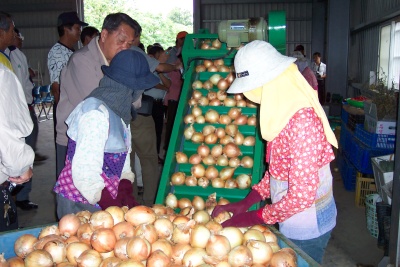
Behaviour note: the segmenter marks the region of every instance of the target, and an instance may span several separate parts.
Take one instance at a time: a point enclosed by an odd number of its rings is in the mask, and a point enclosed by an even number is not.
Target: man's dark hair
[[[8,31],[10,29],[12,21],[12,19],[11,15],[5,12],[1,11],[0,12],[0,29],[5,30],[3,31]]]
[[[135,37],[137,37],[141,35],[142,29],[139,23],[128,15],[124,13],[113,13],[108,15],[107,15],[103,23],[102,29],[105,29],[110,32],[114,32],[121,24],[121,23],[125,23],[126,24],[135,30]]]
[[[75,23],[67,23],[69,24],[65,24],[57,27],[57,29],[59,37],[62,37],[65,33],[64,27],[65,27],[71,30],[74,24]]]
[[[82,43],[83,43],[86,37],[87,36],[91,37],[92,36],[95,34],[99,34],[99,30],[97,28],[90,26],[88,26],[84,28],[83,29],[81,33],[80,39]]]
[[[138,47],[144,51],[145,52],[146,52],[145,49],[144,44],[140,42],[138,46]]]
[[[154,56],[159,52],[163,52],[164,50],[161,46],[155,45],[153,45],[153,46],[149,48],[148,53],[149,55],[153,55]]]
[[[321,56],[320,52],[316,52],[312,55],[315,56],[321,57]]]

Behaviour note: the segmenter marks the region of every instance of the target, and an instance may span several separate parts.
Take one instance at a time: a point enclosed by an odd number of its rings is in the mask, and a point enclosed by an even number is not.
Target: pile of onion
[[[156,203],[153,207],[139,206],[130,209],[115,207],[109,207],[107,211],[87,212],[76,214],[69,214],[61,218],[58,226],[44,227],[39,235],[24,234],[18,237],[14,245],[15,257],[4,259],[4,254],[0,254],[0,266],[57,266],[61,267],[78,266],[88,267],[93,266],[107,267],[112,266],[187,266],[280,266],[284,263],[297,267],[296,254],[291,248],[280,248],[277,243],[277,238],[266,225],[257,225],[250,228],[223,227],[219,224],[230,217],[229,213],[213,219],[210,215],[216,204],[223,205],[230,202],[221,198],[218,202],[214,193],[206,199],[195,195],[191,200],[183,198],[178,200],[175,195],[169,194],[166,200],[167,207]],[[180,213],[175,213],[173,209],[181,207]],[[85,216],[86,220],[80,220],[80,216]]]

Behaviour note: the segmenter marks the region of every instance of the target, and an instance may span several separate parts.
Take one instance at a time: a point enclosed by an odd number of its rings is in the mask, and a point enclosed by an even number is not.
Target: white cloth
[[[68,128],[67,135],[76,142],[76,148],[72,164],[72,174],[74,185],[90,203],[97,203],[99,200],[99,195],[104,187],[104,182],[101,176],[102,171],[105,145],[108,138],[109,128],[109,115],[108,111],[103,105],[98,108],[102,111],[94,110],[88,112],[77,121],[75,119],[81,111],[81,107],[84,102],[81,102],[72,112],[66,121]],[[132,173],[130,163],[130,157],[131,147],[129,144],[127,156],[122,171],[122,178],[129,178],[124,176],[127,173]],[[128,135],[130,136],[130,125],[126,126],[121,118],[121,122],[124,126]],[[130,140],[129,136],[127,139]]]
[[[321,61],[319,67],[314,61],[312,64],[312,69],[315,74],[316,74],[317,79],[318,77],[317,73],[320,76],[326,75],[326,64],[325,64],[322,62]]]
[[[60,83],[60,78],[61,70],[62,70],[64,66],[66,66],[70,57],[73,53],[74,51],[65,46],[59,42],[57,42],[50,50],[48,54],[48,59],[47,64],[49,72],[50,78],[50,82],[53,83],[55,82]]]
[[[23,88],[25,94],[26,102],[30,105],[33,101],[32,91],[34,84],[30,81],[29,76],[29,68],[26,56],[24,54],[20,49],[16,48],[15,49],[11,51],[7,48],[5,52],[10,58],[12,66],[13,66],[14,72],[18,78]]]
[[[8,177],[18,177],[28,170],[32,166],[34,159],[34,152],[30,146],[25,143],[24,137],[28,136],[32,131],[33,127],[33,123],[28,109],[22,87],[16,75],[6,67],[0,63],[0,82],[1,86],[0,95],[0,177],[0,183],[2,183],[8,179]]]

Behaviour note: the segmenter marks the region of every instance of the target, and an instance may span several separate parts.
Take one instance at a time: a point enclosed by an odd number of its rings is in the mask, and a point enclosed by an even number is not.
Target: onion
[[[211,125],[207,125],[203,127],[202,132],[204,136],[206,136],[210,134],[215,132],[216,128],[215,126]]]
[[[274,253],[273,254],[270,261],[270,267],[290,266],[297,266],[297,262],[296,253],[290,248],[283,248],[278,251]]]
[[[158,235],[156,230],[153,224],[142,224],[135,228],[134,232],[134,236],[138,236],[146,239],[151,244],[155,242],[158,238]]]
[[[222,224],[222,223],[231,218],[231,217],[228,211],[224,211],[218,214],[218,215],[214,217],[214,221],[215,221]]]
[[[188,162],[188,158],[186,154],[182,152],[176,152],[175,155],[177,163],[186,163]]]
[[[166,255],[164,251],[160,250],[156,250],[152,252],[147,260],[146,265],[148,267],[166,267],[170,265],[171,261],[170,256]]]
[[[194,248],[205,248],[208,241],[211,235],[211,234],[208,228],[201,224],[197,224],[192,230],[190,238],[190,245]],[[209,216],[208,213],[207,216]]]
[[[60,233],[59,229],[56,225],[53,225],[45,227],[40,231],[39,237],[38,235],[38,239],[40,239],[48,235],[60,235]]]
[[[72,236],[70,237],[65,240],[65,244],[67,244],[67,245],[71,243],[78,242],[80,242],[79,238],[76,236]]]
[[[201,164],[196,164],[191,167],[191,174],[197,178],[199,178],[205,176],[205,167]]]
[[[226,90],[229,86],[229,84],[226,79],[220,79],[217,84],[217,88],[220,90]]]
[[[165,239],[161,238],[163,239],[159,239],[152,244],[151,247],[151,251],[152,253],[158,250],[162,251],[166,255],[170,258],[171,258],[173,249],[172,248],[172,244],[169,240]]]
[[[258,104],[255,103],[247,99],[246,98],[247,107],[255,108],[258,107]]]
[[[199,80],[195,80],[192,84],[192,89],[201,89],[202,87],[202,82]],[[196,99],[195,96],[194,98]]]
[[[243,100],[245,98],[243,94],[244,93],[237,93],[239,94],[234,94],[234,99],[238,101],[239,100]]]
[[[188,224],[179,224],[174,228],[172,236],[171,241],[175,243],[189,244],[190,240],[190,230],[186,225]]]
[[[239,107],[246,107],[247,106],[247,102],[244,100],[237,100],[236,102],[236,106]]]
[[[145,264],[141,263],[143,262],[140,262],[135,259],[128,259],[126,260],[121,262],[116,266],[119,267],[145,267]]]
[[[173,173],[171,177],[171,183],[174,185],[183,185],[185,182],[185,177],[186,177],[185,173],[181,172],[175,172],[177,173]]]
[[[191,98],[188,100],[188,104],[190,107],[196,105],[197,104],[197,100],[193,98]]]
[[[203,83],[203,88],[207,90],[209,90],[213,88],[213,83],[212,85],[211,81],[208,80]]]
[[[115,257],[115,254],[113,249],[112,251],[104,253],[100,253],[101,257],[103,260],[111,257]],[[115,250],[115,247],[114,248]]]
[[[248,126],[249,125],[256,126],[257,124],[257,119],[255,115],[253,115],[249,117],[247,121]]]
[[[185,185],[188,186],[197,186],[197,178],[193,176],[187,176],[185,179]]]
[[[162,239],[165,238],[170,238],[172,234],[173,230],[173,225],[171,221],[169,219],[165,218],[159,218],[154,222],[154,226],[157,233],[158,238]]]
[[[207,97],[209,100],[210,101],[214,100],[218,100],[217,97],[217,93],[212,91],[210,91],[209,93],[208,91]]]
[[[208,255],[213,256],[220,258],[224,257],[228,254],[231,249],[231,247],[229,241],[225,236],[216,234],[218,235],[211,235],[211,236],[208,241],[205,248]]]
[[[4,266],[0,264],[0,266],[5,267],[25,267],[25,264],[23,259],[17,256],[11,258],[9,258]],[[1,254],[3,258],[4,260],[4,253],[3,253]],[[1,264],[1,260],[0,262]]]
[[[247,123],[247,116],[242,114],[243,115],[238,116],[233,122],[234,124],[241,125],[246,125]]]
[[[210,231],[212,234],[216,234],[219,233],[220,230],[223,229],[222,225],[219,223],[213,220],[209,220],[211,221],[208,221],[205,225]]]
[[[218,71],[218,67],[213,65],[208,68],[207,69],[208,72],[217,72]]]
[[[124,221],[122,222],[120,222],[113,226],[112,230],[113,230],[117,240],[128,237],[133,237],[134,235],[134,229],[133,225],[128,222]]]
[[[212,147],[210,153],[213,157],[217,157],[221,155],[222,155],[222,149],[223,149],[222,145],[216,145]],[[219,129],[221,129],[220,127]]]
[[[117,239],[115,235],[113,230],[108,228],[99,228],[94,231],[91,237],[91,238],[90,242],[92,247],[97,251],[101,253],[109,252],[114,249],[115,244],[117,241]]]
[[[201,156],[197,154],[194,154],[190,156],[189,159],[189,163],[192,164],[199,164],[202,160]]]
[[[195,130],[192,124],[184,130],[184,136],[186,140],[190,140],[195,132]]]
[[[66,245],[61,241],[51,241],[53,242],[48,242],[44,247],[43,249],[46,251],[52,256],[53,262],[58,263],[60,263],[66,260]]]
[[[83,225],[82,223],[78,229],[77,233],[77,237],[78,237],[80,241],[86,243],[90,245],[90,240],[93,233],[93,229],[89,223],[84,223]]]
[[[77,258],[86,250],[91,249],[90,245],[87,244],[82,242],[76,242],[68,244],[66,248],[67,252],[66,256],[69,262],[75,265],[77,264],[76,259]]]
[[[213,144],[217,143],[218,139],[218,136],[214,133],[210,133],[209,135],[205,136],[204,142],[207,144]]]
[[[126,248],[128,257],[137,261],[142,261],[147,260],[151,252],[151,245],[146,239],[139,237],[132,237],[128,242]]]
[[[102,263],[101,263],[99,267],[114,267],[118,266],[118,264],[122,262],[121,259],[120,259],[116,257],[109,257],[111,258],[104,259]]]
[[[238,126],[235,124],[229,124],[225,126],[225,130],[226,134],[227,134],[232,137],[234,137],[238,132]]]
[[[219,116],[218,112],[212,109],[208,110],[205,114],[205,118],[206,122],[211,123],[217,123],[219,118]]]
[[[228,166],[229,165],[231,167],[235,168],[239,166],[240,166],[241,162],[241,161],[238,157],[234,157],[230,159],[229,160]]]
[[[67,214],[62,217],[59,222],[58,225],[60,232],[61,235],[67,238],[76,234],[77,231],[80,224],[80,220],[76,215],[72,214]]]
[[[198,266],[205,263],[203,257],[207,255],[205,249],[201,248],[192,248],[186,252],[182,260],[183,265],[186,266]]]
[[[207,68],[203,65],[198,65],[197,67],[196,65],[195,71],[198,72],[204,72],[206,69]]]
[[[137,206],[132,208],[125,214],[125,220],[129,222],[135,226],[137,226],[144,223],[152,223],[156,220],[156,216],[154,212],[151,208],[144,206]]]
[[[224,100],[224,106],[228,107],[232,107],[236,106],[236,100],[232,98],[226,97]]]
[[[224,65],[220,65],[222,66],[218,66],[218,71],[221,72],[230,72],[230,68]],[[229,83],[227,80],[228,84],[230,84],[232,83]]]
[[[222,44],[218,39],[216,39],[212,41],[212,47],[214,47],[218,49],[220,49]],[[217,62],[216,61],[218,60],[214,61],[214,64],[217,65]]]
[[[229,124],[233,121],[232,120],[229,116],[225,114],[221,114],[218,121],[219,123],[223,124],[227,125],[225,124]]]
[[[52,256],[46,251],[42,249],[38,249],[40,250],[35,250],[31,252],[24,258],[25,266],[32,266],[49,267],[53,267],[54,263],[53,262]]]
[[[199,224],[204,224],[210,221],[210,215],[206,212],[208,211],[202,210],[197,210],[193,215],[193,220],[194,220]]]
[[[226,180],[232,178],[235,170],[235,168],[230,167],[226,167],[222,169],[219,173],[221,179],[225,181]]]
[[[90,219],[90,224],[93,230],[95,230],[101,228],[112,228],[114,225],[114,220],[112,216],[109,212],[101,210],[97,211],[95,211],[92,215]]]
[[[202,92],[198,90],[194,89],[192,93],[192,98],[198,100],[203,96]],[[201,86],[199,89],[202,88]],[[198,82],[202,83],[199,81],[198,81]]]
[[[265,238],[265,241],[268,242],[278,242],[276,235],[271,231],[272,230],[267,229],[266,230],[262,232]]]
[[[172,248],[172,257],[171,255],[172,261],[176,264],[181,264],[182,262],[182,260],[186,252],[191,249],[191,246],[188,244],[176,243]]]
[[[214,61],[208,60],[207,59],[203,61],[203,65],[207,68],[215,64],[212,62]]]
[[[222,155],[218,156],[218,157],[216,161],[216,164],[220,166],[228,166],[229,164],[229,158],[228,160],[227,156],[223,155]]]
[[[200,177],[197,181],[197,185],[202,187],[205,188],[209,185],[209,179],[205,177]]]
[[[233,143],[234,141],[233,137],[232,137],[228,135],[223,136],[225,137],[220,138],[220,139],[219,143],[223,145],[227,145],[229,143]]]
[[[221,235],[225,236],[229,241],[232,249],[242,244],[243,242],[243,233],[236,227],[225,227],[218,233]]]
[[[204,136],[203,134],[199,132],[195,132],[192,137],[191,140],[194,143],[200,143],[204,142]]]
[[[245,157],[242,157],[240,165],[245,168],[252,168],[254,164],[254,161],[252,157],[248,156],[243,156]]]
[[[253,136],[249,136],[245,137],[243,144],[245,146],[254,146],[255,144],[255,137]]]
[[[195,121],[195,116],[192,114],[188,114],[184,117],[184,122],[187,124],[196,122]]]
[[[121,207],[115,206],[111,206],[105,209],[105,211],[106,211],[111,214],[111,215],[113,219],[113,223],[114,225],[120,222],[123,222],[124,220],[124,216],[125,212],[123,211]]]
[[[191,113],[196,117],[202,115],[202,109],[197,106],[195,106],[191,109]]]
[[[16,255],[22,258],[24,258],[30,253],[34,250],[34,245],[38,240],[36,237],[31,234],[24,234],[17,238],[17,239],[14,244],[14,251]]]
[[[212,179],[211,182],[212,183],[212,187],[217,188],[223,188],[225,184],[224,180],[223,180],[220,178],[214,178],[216,179]]]
[[[205,177],[209,179],[213,179],[218,177],[219,173],[218,169],[213,166],[208,166],[206,170],[205,171]]]
[[[232,83],[235,78],[235,76],[231,71],[226,77],[225,79],[230,83],[228,84],[232,84]]]
[[[52,234],[53,235],[48,235],[40,239],[36,242],[35,242],[33,246],[33,250],[39,249],[43,249],[46,244],[46,243],[54,241],[59,241],[64,243],[64,238],[58,235]]]
[[[236,181],[239,189],[246,189],[250,187],[251,185],[251,176],[246,174],[241,174],[236,177]]]
[[[221,106],[221,101],[218,99],[212,99],[214,100],[210,100],[209,105],[210,106]]]
[[[234,143],[237,145],[242,145],[244,141],[244,135],[242,133],[238,132],[234,137]]]
[[[115,256],[120,259],[125,260],[129,258],[127,254],[127,243],[133,238],[131,237],[127,237],[125,238],[119,239],[116,243],[113,251]]]
[[[197,147],[197,152],[202,158],[208,156],[210,153],[210,148],[206,145],[202,144]]]
[[[226,144],[223,149],[223,154],[224,154],[229,158],[237,157],[241,155],[242,154],[239,147],[235,144],[233,142],[229,142],[231,143]]]
[[[223,187],[231,189],[233,188],[237,188],[238,187],[237,182],[233,179],[230,178],[225,181],[225,186]]]
[[[188,207],[192,207],[192,205],[191,201],[187,198],[182,198],[178,200],[178,207],[181,209]]]
[[[211,155],[207,155],[209,156],[204,157],[202,161],[204,163],[202,164],[209,165],[215,165],[216,163],[216,159]]]
[[[251,266],[253,262],[251,251],[245,246],[241,245],[234,248],[229,252],[228,257],[228,262],[232,265],[230,266],[234,267]]]
[[[220,90],[217,92],[217,96],[218,100],[223,101],[227,98],[227,92],[222,90]]]
[[[252,240],[248,242],[247,242],[246,246],[250,251],[252,255],[253,259],[253,264],[259,264],[263,266],[266,266],[270,261],[272,257],[273,253],[272,248],[265,242],[256,240]]]
[[[208,106],[208,105],[210,102],[206,96],[202,96],[197,102],[198,105],[204,107],[204,106]],[[197,116],[198,117],[201,115]]]
[[[166,198],[165,203],[167,207],[170,207],[174,209],[178,207],[178,202],[177,198],[174,194],[170,193],[169,192]]]
[[[209,81],[210,80],[213,85],[217,85],[220,79],[222,79],[222,76],[219,74],[214,74],[210,77]]]
[[[78,266],[85,267],[99,266],[101,264],[102,260],[100,253],[95,250],[91,249],[84,251],[76,260],[78,264]]]
[[[205,206],[205,202],[203,198],[199,196],[194,196],[192,202],[192,206],[197,210],[204,210]]]
[[[228,116],[232,119],[234,120],[235,119],[239,117],[242,113],[241,114],[241,109],[239,108],[234,107],[232,108],[228,111]]]
[[[243,236],[243,244],[246,244],[247,241],[252,240],[262,241],[265,242],[265,238],[262,232],[256,229],[250,229],[246,231]]]
[[[205,119],[204,116],[201,115],[195,118],[195,122],[199,124],[204,124],[205,123]]]
[[[271,248],[273,252],[274,253],[280,250],[280,248],[277,242],[267,242],[267,243]]]

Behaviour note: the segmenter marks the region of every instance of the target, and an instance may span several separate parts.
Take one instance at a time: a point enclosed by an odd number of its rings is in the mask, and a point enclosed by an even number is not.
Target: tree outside
[[[165,49],[175,45],[176,34],[181,31],[193,32],[193,18],[192,11],[177,7],[172,9],[168,14],[155,13],[147,12],[143,12],[136,8],[134,0],[104,0],[100,1],[96,0],[84,0],[84,4],[85,20],[89,25],[101,30],[104,18],[110,13],[123,12],[129,15],[141,25],[142,29],[141,41],[144,45],[146,47],[156,42],[160,43]]]

